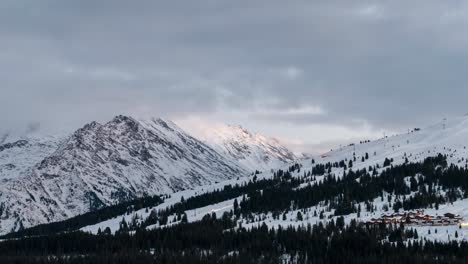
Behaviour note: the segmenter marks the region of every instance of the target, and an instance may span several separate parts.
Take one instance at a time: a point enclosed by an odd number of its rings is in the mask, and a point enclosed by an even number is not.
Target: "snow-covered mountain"
[[[277,139],[270,138],[258,133],[252,133],[238,125],[218,125],[205,130],[201,133],[200,138],[220,153],[230,157],[239,162],[242,166],[251,171],[260,170],[267,170],[283,166],[296,160],[297,158],[294,153],[281,144]]]
[[[119,202],[136,197],[168,193],[245,175],[247,171],[236,162],[218,153],[214,149],[184,132],[172,122],[159,119],[139,121],[127,116],[118,116],[109,122],[104,124],[93,122],[86,125],[63,140],[51,141],[18,141],[2,145],[1,164],[10,170],[0,174],[5,178],[11,178],[4,182],[0,188],[0,234],[16,229],[47,222],[60,220],[86,212],[90,209]],[[22,169],[13,170],[18,167]]]
[[[315,158],[319,162],[323,162],[336,161],[353,158],[354,153],[357,160],[356,166],[363,167],[377,163],[382,163],[385,158],[393,158],[398,165],[405,161],[405,156],[410,161],[420,161],[429,156],[433,156],[438,153],[447,154],[449,162],[458,165],[463,165],[467,163],[468,153],[468,116],[463,116],[444,120],[433,125],[423,128],[415,128],[411,129],[407,132],[372,141],[352,144],[345,147],[335,149]],[[370,159],[364,162],[359,162],[367,152]]]
[[[60,142],[64,140],[64,137],[58,136],[48,136],[44,137],[24,137],[12,140],[7,143],[0,144],[0,181],[17,178],[31,173],[31,170],[33,166],[54,152],[59,146]]]
[[[171,122],[160,119],[138,120],[121,115],[106,124],[90,123],[63,140],[57,141],[58,148],[30,169],[31,173],[17,179],[6,179],[0,190],[0,232],[4,233],[20,226],[20,222],[26,226],[67,218],[103,204],[111,204],[130,198],[150,194],[173,193],[172,198],[157,208],[163,208],[185,198],[220,188],[227,184],[240,184],[248,182],[253,176],[242,178],[256,168],[264,172],[256,176],[260,179],[273,177],[270,168],[277,167],[287,171],[291,161],[300,163],[300,172],[293,171],[293,176],[301,177],[316,165],[353,160],[353,170],[382,165],[385,159],[392,159],[394,165],[410,162],[419,162],[438,153],[446,154],[448,162],[461,166],[468,164],[468,117],[451,118],[431,126],[376,140],[352,144],[320,155],[299,159],[276,141],[257,134],[253,134],[238,126],[227,126],[214,128],[200,140],[191,137]],[[444,205],[444,209],[459,214],[468,219],[468,213],[465,209],[466,200],[459,200],[456,205]],[[230,208],[230,200],[206,208],[223,212]],[[340,178],[343,174],[343,168],[333,167],[330,172]],[[362,217],[370,218],[383,211],[376,200],[377,210]],[[124,215],[92,227],[104,227],[111,222],[119,222]],[[203,210],[197,209],[193,214],[200,218]],[[279,223],[271,221],[275,224],[293,224],[289,221]],[[319,206],[310,211],[326,209]],[[311,215],[307,221],[317,221]],[[6,151],[13,151],[13,147],[9,145]],[[289,212],[292,216],[298,212]],[[318,181],[324,176],[317,176]]]
[[[356,171],[376,166],[379,173],[385,170],[383,164],[385,159],[393,160],[391,164],[395,166],[407,162],[421,163],[425,158],[437,156],[439,152],[445,154],[448,162],[464,168],[468,163],[468,116],[455,118],[449,119],[425,128],[413,128],[408,132],[372,141],[363,140],[363,142],[336,149],[324,154],[297,161],[299,165],[292,170],[287,165],[282,170],[291,172],[292,177],[302,178],[319,164],[331,164],[342,161],[352,161],[352,170]],[[242,226],[247,228],[264,224],[271,228],[306,225],[325,221],[338,220],[331,209],[329,203],[320,203],[316,206],[288,211],[279,219],[274,217],[271,211],[245,219],[240,219]],[[153,210],[163,210],[179,202],[182,196],[186,199],[203,193],[221,189],[226,185],[240,186],[253,180],[254,176],[244,177],[244,178],[227,180],[204,188],[200,187],[175,193],[161,204],[153,208],[144,208],[127,215],[121,215],[96,224],[81,228],[85,231],[95,233],[100,229],[110,227],[112,231],[118,230],[120,222],[124,219],[128,222],[137,215],[139,219],[146,219]],[[382,215],[392,213],[391,204],[395,202],[397,196],[382,191],[384,199],[378,196],[372,201],[373,205],[371,210],[366,209],[366,202],[361,202],[359,206],[363,208],[361,214],[351,213],[345,216],[345,220],[348,224],[353,218],[359,221],[369,221]],[[468,241],[468,229],[453,225],[434,227],[441,230],[440,234],[430,232],[431,226],[412,226],[422,237],[433,240],[448,240],[457,231],[459,236],[455,239]],[[219,218],[226,212],[233,210],[234,199],[232,197],[223,201],[219,201],[186,211],[189,222],[202,219],[204,215],[216,213]],[[454,202],[442,204],[438,207],[423,208],[429,215],[442,215],[449,212],[459,215],[468,220],[468,199],[463,198]],[[302,188],[315,182],[323,181],[328,172],[313,176],[312,182],[299,186]],[[339,178],[343,177],[343,167],[332,167],[330,173]],[[254,177],[258,179],[273,179],[273,174],[268,170]],[[415,192],[398,198],[403,200],[414,196]],[[321,219],[315,212],[324,211],[325,217]],[[305,216],[299,221],[296,215],[300,212]],[[236,199],[240,200],[246,197],[241,195]],[[159,228],[158,224],[148,228]],[[176,219],[175,214],[170,222]],[[445,191],[441,191],[442,196]]]

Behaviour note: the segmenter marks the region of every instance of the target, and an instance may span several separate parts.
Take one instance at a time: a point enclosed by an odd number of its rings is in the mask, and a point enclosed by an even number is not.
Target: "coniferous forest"
[[[406,162],[393,166],[391,160],[386,160],[383,168],[373,167],[353,171],[344,161],[336,164],[316,164],[311,171],[304,171],[301,177],[292,176],[293,171],[298,176],[302,168],[297,164],[284,171],[276,171],[273,177],[265,179],[254,178],[242,184],[228,185],[223,188],[184,199],[165,209],[151,212],[147,218],[128,223],[123,220],[118,231],[113,234],[108,227],[95,234],[73,231],[87,224],[94,223],[132,210],[154,206],[162,202],[165,197],[148,197],[105,208],[65,221],[22,230],[5,236],[0,244],[0,263],[464,263],[468,262],[468,242],[438,242],[421,238],[416,230],[396,224],[373,225],[355,220],[346,223],[343,216],[352,213],[360,213],[359,203],[366,203],[369,212],[374,208],[372,201],[384,198],[383,192],[394,196],[390,210],[397,211],[432,207],[466,198],[468,194],[468,169],[447,164],[447,157],[440,154],[417,163]],[[267,227],[264,223],[247,228],[243,227],[241,219],[253,221],[261,215],[271,213],[273,219],[279,219],[291,210],[299,210],[296,219],[302,221],[302,211],[320,203],[327,205],[327,210],[335,216],[331,220],[312,225]],[[188,222],[186,211],[237,197],[233,209],[220,217],[215,214],[207,214],[200,221]],[[330,168],[344,168],[343,177],[335,177]],[[148,229],[152,224],[160,227]],[[417,195],[406,196],[413,192]],[[319,182],[316,177],[323,177]]]
[[[317,225],[298,228],[282,228],[270,229],[265,225],[247,230],[243,228],[237,228],[228,213],[219,219],[211,215],[207,215],[199,222],[181,224],[171,227],[149,231],[142,228],[133,233],[119,232],[113,235],[103,233],[94,235],[78,232],[5,241],[0,244],[0,263],[283,263],[282,261],[289,263],[447,263],[466,263],[468,259],[468,243],[441,243],[418,240],[416,232],[405,230],[399,226],[366,226],[353,221],[348,225],[343,225],[342,221],[332,222],[326,225]]]

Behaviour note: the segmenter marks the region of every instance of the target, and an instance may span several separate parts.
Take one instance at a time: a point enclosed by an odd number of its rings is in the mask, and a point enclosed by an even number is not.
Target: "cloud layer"
[[[0,5],[0,130],[24,132],[37,129],[50,130],[75,128],[91,120],[105,120],[118,113],[146,116],[163,116],[178,120],[184,126],[197,119],[240,124],[306,146],[380,135],[383,130],[392,131],[423,125],[447,116],[462,115],[468,112],[465,101],[468,96],[466,70],[468,66],[468,5],[462,1],[329,1],[229,1],[225,0],[177,1],[61,1],[57,0],[21,1],[5,0]]]

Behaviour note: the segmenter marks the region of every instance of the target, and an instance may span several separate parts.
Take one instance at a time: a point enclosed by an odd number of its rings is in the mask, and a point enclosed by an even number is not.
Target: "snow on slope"
[[[315,158],[318,163],[322,163],[338,161],[353,158],[353,153],[355,153],[357,160],[355,165],[361,168],[378,163],[382,164],[385,158],[393,158],[396,164],[400,164],[404,162],[405,153],[409,161],[421,161],[425,158],[440,153],[448,155],[448,161],[457,165],[463,165],[467,164],[468,152],[468,116],[464,116],[446,120],[431,126],[415,131],[409,133],[405,133],[361,144],[356,144],[353,146],[347,146],[340,149],[336,149]],[[369,154],[370,159],[365,162],[361,162],[361,158],[365,153]]]
[[[382,165],[385,158],[394,159],[393,165],[405,163],[405,156],[411,162],[419,162],[430,156],[435,156],[439,153],[446,154],[448,162],[460,166],[466,166],[468,162],[468,115],[445,120],[431,126],[407,133],[400,134],[366,143],[350,145],[345,147],[336,149],[318,156],[313,157],[316,163],[338,162],[342,160],[349,160],[356,156],[356,160],[353,164],[353,170],[366,168],[377,164]],[[321,220],[313,215],[314,211],[326,210],[326,205],[311,207],[304,215],[304,221],[297,221],[296,215],[299,210],[289,212],[286,221],[273,219],[269,213],[264,220],[251,223],[243,223],[243,227],[256,226],[266,223],[270,228],[280,225],[284,227],[291,225],[295,226],[313,224],[323,221],[330,221],[329,216],[336,221],[337,217],[333,217],[333,212],[325,213],[325,220]],[[420,237],[432,240],[446,241],[451,240],[463,240],[468,241],[468,227],[448,226],[410,226],[418,231]],[[434,215],[442,215],[447,212],[458,214],[468,221],[468,199],[464,199],[455,202],[438,206],[440,210],[426,209],[426,213]],[[384,208],[387,203],[377,198],[374,202],[376,209],[373,213],[363,210],[359,219],[355,213],[344,217],[347,224],[353,219],[358,219],[365,222],[373,218],[379,218],[383,213],[388,213]],[[301,173],[293,173],[293,176],[302,176],[303,171],[311,170],[312,166],[310,158],[302,161],[302,168]],[[333,168],[332,172],[340,178],[343,170],[339,168]],[[367,152],[370,158],[362,163],[362,158]],[[361,208],[365,208],[365,204],[361,203]],[[455,238],[455,230],[458,234],[458,238]]]
[[[5,233],[22,226],[26,227],[42,223],[61,220],[86,212],[92,208],[107,205],[142,196],[168,193],[246,175],[246,171],[235,162],[224,157],[202,142],[188,135],[173,123],[160,119],[155,119],[140,121],[124,116],[118,116],[106,124],[91,123],[78,130],[59,146],[55,152],[43,159],[31,169],[32,172],[15,180],[9,181],[0,187],[0,233]]]
[[[12,140],[7,140],[2,144],[0,144],[0,181],[4,181],[10,179],[14,179],[31,173],[31,170],[34,165],[55,151],[62,140],[65,138],[61,136],[47,136],[45,137],[28,137]]]
[[[359,169],[384,163],[385,158],[394,158],[393,164],[400,164],[404,162],[406,156],[410,162],[422,161],[427,157],[436,155],[440,153],[447,154],[449,162],[462,166],[467,165],[468,151],[465,146],[468,145],[468,116],[450,119],[420,130],[381,139],[366,143],[349,146],[331,151],[320,156],[313,157],[316,163],[338,162],[345,159],[349,160],[356,156],[356,161],[353,165],[353,169]],[[337,217],[333,216],[333,210],[325,213],[325,220],[313,215],[315,211],[326,210],[327,205],[319,205],[307,209],[305,213],[300,210],[287,212],[286,220],[275,220],[270,213],[253,218],[262,219],[251,222],[241,220],[243,227],[259,226],[264,223],[273,228],[280,226],[304,226],[308,224],[316,224],[322,221],[336,220]],[[420,237],[433,240],[446,241],[455,239],[455,232],[459,233],[456,239],[468,241],[468,227],[448,226],[411,226],[417,230]],[[229,184],[242,184],[254,178],[250,176],[239,179],[233,179],[213,185],[200,187],[191,190],[175,193],[162,204],[149,210],[166,208],[179,201],[182,197],[187,198],[205,192],[214,190]],[[225,201],[186,212],[189,221],[195,221],[200,219],[207,213],[215,212],[219,217],[223,212],[231,210],[233,199]],[[385,209],[387,205],[387,196],[382,202],[379,197],[374,200],[375,212],[367,212],[365,204],[361,204],[362,211],[360,219],[356,214],[345,215],[345,220],[348,224],[353,219],[364,221],[379,217],[384,213],[388,213]],[[426,209],[426,213],[434,215],[441,215],[448,212],[458,214],[468,221],[468,198],[449,204],[440,205],[439,210],[431,209]],[[143,218],[147,217],[149,213],[145,208],[128,215],[123,215],[101,223],[83,228],[82,230],[96,233],[99,228],[104,229],[109,226],[112,231],[116,231],[123,217],[129,223],[134,213]],[[304,171],[310,170],[313,166],[310,159],[301,160],[302,166],[301,173],[293,172],[293,176],[300,177]],[[256,176],[260,179],[273,177],[270,172],[265,172]],[[332,173],[338,176],[343,173],[341,168],[334,168]],[[303,221],[297,221],[296,216],[298,211],[303,213]],[[361,157],[369,153],[369,159],[362,162]],[[315,177],[320,180],[324,177]]]
[[[97,234],[99,229],[103,230],[109,227],[112,233],[118,230],[120,222],[124,219],[129,224],[136,215],[141,219],[146,219],[152,210],[156,210],[165,209],[180,201],[183,196],[186,199],[200,194],[213,191],[217,189],[221,189],[226,185],[243,184],[253,179],[253,176],[229,180],[207,186],[200,186],[191,190],[187,190],[175,193],[161,204],[151,208],[144,208],[129,214],[125,214],[81,229],[83,231]],[[254,214],[254,222],[242,218],[240,222],[244,228],[259,227],[264,223],[270,228],[276,228],[279,226],[286,228],[290,226],[304,226],[327,222],[333,219],[336,223],[337,217],[333,215],[333,210],[330,212],[325,212],[325,218],[321,219],[314,215],[314,211],[319,212],[322,210],[326,211],[328,205],[318,205],[306,209],[306,213],[302,209],[289,211],[286,215],[286,220],[280,219],[274,219],[271,213],[263,214]],[[468,227],[448,226],[411,226],[410,228],[416,229],[420,238],[426,238],[430,240],[446,241],[455,239],[459,241],[463,240],[468,241]],[[224,212],[229,212],[233,207],[234,199],[230,199],[225,201],[195,209],[186,211],[187,217],[189,222],[197,221],[203,218],[207,214],[215,213],[219,219]],[[468,220],[468,199],[456,201],[452,204],[446,204],[440,205],[439,210],[431,209],[426,209],[425,212],[432,215],[442,215],[447,212],[458,214]],[[360,219],[361,221],[367,221],[373,218],[378,218],[384,213],[389,214],[382,209],[385,203],[380,200],[380,198],[375,198],[374,203],[377,209],[373,212],[367,212],[365,204],[361,203],[362,212],[360,218],[355,213],[345,216],[345,222],[349,224],[352,219]],[[264,173],[257,175],[257,179],[271,178],[271,174]],[[303,220],[299,221],[296,217],[298,212],[303,213]],[[174,224],[175,216],[169,218],[169,226]],[[293,172],[293,176],[300,177],[301,173]],[[158,228],[158,225],[146,227],[149,229]],[[458,238],[455,238],[455,230],[458,234]],[[240,201],[241,197],[236,199]],[[383,201],[387,201],[386,197]]]
[[[231,157],[247,169],[251,171],[260,170],[264,171],[283,166],[296,160],[297,158],[291,151],[282,145],[278,140],[256,133],[252,133],[248,131],[240,126],[230,125],[216,125],[218,126],[208,128],[201,134],[200,138],[219,152]]]
[[[268,173],[264,173],[254,176],[252,175],[223,181],[203,186],[196,186],[193,188],[170,194],[169,198],[165,199],[163,203],[157,206],[149,208],[143,208],[128,214],[121,215],[105,221],[92,225],[81,228],[82,231],[88,232],[96,234],[99,229],[103,230],[107,227],[109,227],[113,233],[118,230],[120,223],[124,218],[126,222],[130,222],[134,215],[137,215],[139,219],[143,219],[147,218],[152,210],[157,210],[166,209],[175,204],[181,201],[182,197],[185,199],[206,193],[212,192],[216,190],[223,189],[224,186],[229,185],[241,185],[251,181],[255,176],[258,179],[270,178],[272,174]],[[187,214],[189,221],[195,221],[200,219],[208,212],[212,213],[213,212],[220,216],[226,211],[229,210],[230,204],[233,199],[208,206],[194,210],[188,211]]]

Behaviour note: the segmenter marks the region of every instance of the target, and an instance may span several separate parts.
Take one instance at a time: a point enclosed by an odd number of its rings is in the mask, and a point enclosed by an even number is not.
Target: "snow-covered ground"
[[[431,126],[415,131],[414,130],[404,133],[361,144],[357,142],[353,145],[335,149],[315,158],[318,163],[333,162],[353,158],[353,153],[355,153],[357,161],[354,165],[354,168],[363,168],[377,163],[382,164],[385,158],[393,158],[396,164],[400,164],[404,162],[405,153],[410,162],[421,161],[430,156],[434,156],[438,153],[448,154],[448,161],[457,165],[463,165],[468,164],[468,116],[464,116],[446,120]],[[361,158],[365,153],[369,154],[370,159],[361,163]]]
[[[278,219],[274,219],[271,213],[267,214],[256,214],[253,221],[242,219],[238,222],[245,228],[250,228],[254,226],[260,226],[264,223],[271,228],[294,226],[304,226],[318,224],[320,221],[324,223],[332,220],[336,221],[338,217],[334,215],[334,210],[327,212],[326,206],[318,206],[297,210],[292,210],[286,213],[286,220],[281,213]],[[139,210],[130,214],[122,215],[95,225],[87,226],[80,230],[97,234],[98,229],[104,230],[108,226],[113,233],[118,230],[120,222],[124,219],[128,224],[136,214],[139,219],[145,219],[153,209],[156,210],[164,209],[178,202],[184,197],[184,199],[204,193],[213,191],[221,188],[226,185],[242,184],[252,179],[252,176],[244,178],[231,180],[190,190],[175,193],[161,204],[155,207]],[[432,240],[447,241],[448,239],[455,240],[455,230],[458,234],[457,240],[468,240],[468,227],[462,227],[461,230],[457,224],[450,226],[410,226],[406,227],[416,229],[420,238],[424,238]],[[225,201],[195,209],[186,211],[187,217],[189,222],[201,220],[207,214],[216,213],[217,217],[221,217],[223,213],[231,211],[233,208],[234,199],[230,199]],[[376,198],[373,203],[376,208],[372,213],[366,211],[365,203],[361,203],[361,216],[358,218],[356,213],[351,214],[344,216],[345,223],[349,224],[352,219],[364,222],[368,221],[372,218],[378,218],[383,214],[387,214],[393,211],[384,211],[384,205],[388,203],[386,195],[383,203],[380,198]],[[439,206],[439,210],[431,209],[425,209],[425,213],[432,215],[442,215],[448,212],[460,215],[466,220],[468,220],[468,199],[455,201],[453,204],[448,203]],[[257,179],[270,178],[266,174],[257,175]],[[299,221],[297,218],[297,212],[301,212],[303,220]],[[323,219],[320,219],[319,215],[321,210],[325,211]],[[168,220],[171,222],[175,220],[174,216]],[[156,225],[147,228],[156,228],[160,226]],[[236,197],[239,202],[242,197]],[[295,175],[300,177],[300,173]]]
[[[195,196],[221,189],[227,185],[231,185],[247,183],[248,181],[253,179],[253,175],[248,177],[242,177],[235,179],[228,180],[209,185],[195,187],[195,188],[171,194],[169,198],[165,199],[163,203],[157,206],[148,208],[143,208],[129,214],[124,214],[97,224],[84,227],[80,230],[88,232],[95,233],[100,229],[103,230],[107,227],[109,227],[113,233],[118,230],[120,223],[124,218],[126,222],[130,222],[135,215],[137,215],[139,219],[144,219],[148,217],[152,210],[160,210],[165,209],[181,201],[182,198],[186,199]],[[229,200],[225,201],[208,206],[191,210],[186,212],[189,222],[200,220],[205,214],[215,212],[219,217],[226,211],[231,211],[234,199]],[[261,174],[256,177],[259,179],[265,178],[267,174]]]
[[[251,132],[238,125],[224,125],[218,124],[218,125],[207,127],[198,133],[199,138],[211,146],[220,153],[231,157],[239,162],[243,167],[252,172],[256,170],[262,171],[269,170],[273,168],[278,168],[298,159],[295,154],[280,143],[277,139],[265,136],[261,134]]]
[[[56,136],[46,136],[36,137],[32,136],[8,139],[8,143],[0,144],[0,180],[14,179],[28,175],[31,171],[32,167],[54,152],[58,148],[59,144],[66,139],[66,135],[58,135]]]
[[[217,138],[222,140],[212,141],[208,144],[192,136],[171,121],[158,118],[140,120],[120,115],[103,124],[92,122],[69,134],[59,137],[46,137],[14,138],[8,135],[0,136],[0,208],[0,235],[16,230],[22,226],[27,227],[52,221],[59,221],[89,211],[93,206],[110,205],[126,199],[153,195],[168,194],[178,191],[211,184],[233,178],[245,176],[256,169],[264,170],[283,165],[294,160],[295,156],[277,141],[258,134],[254,134],[238,127],[227,126],[221,131],[214,133],[212,139]]]
[[[393,159],[393,165],[402,164],[407,159],[411,162],[419,162],[430,156],[434,156],[439,153],[446,154],[449,162],[464,167],[468,162],[468,151],[466,147],[468,143],[468,116],[443,121],[435,125],[420,129],[361,144],[359,143],[335,149],[322,155],[312,157],[316,163],[338,162],[344,160],[357,159],[353,164],[353,170],[365,168],[378,164],[382,165],[386,158]],[[319,205],[309,208],[287,212],[285,221],[282,214],[278,220],[273,219],[272,214],[254,215],[254,221],[244,219],[240,220],[242,226],[248,228],[254,226],[265,224],[273,228],[280,226],[295,226],[311,224],[316,224],[321,221],[329,221],[333,218],[336,222],[337,217],[333,216],[333,210],[324,214],[324,219],[319,219],[319,212],[327,208]],[[454,226],[410,226],[406,227],[416,229],[420,238],[443,241],[452,240],[468,240],[468,227]],[[215,190],[229,184],[239,184],[251,180],[253,176],[230,180],[207,186],[203,186],[190,190],[175,193],[161,205],[148,210],[142,209],[134,213],[144,218],[148,215],[151,209],[159,209],[166,208],[184,198]],[[225,201],[185,212],[189,221],[200,220],[205,214],[214,212],[219,216],[232,209],[234,198]],[[386,195],[382,202],[380,198],[375,199],[374,204],[375,208],[374,212],[367,212],[363,203],[361,205],[362,210],[359,219],[356,214],[351,214],[344,217],[347,224],[353,219],[364,222],[374,218],[379,218],[382,214],[392,212],[385,210],[386,205],[389,207]],[[456,201],[452,204],[444,204],[439,206],[439,210],[429,208],[425,209],[425,213],[433,215],[442,215],[447,212],[458,214],[468,221],[468,199]],[[118,230],[119,222],[124,218],[129,223],[134,214],[117,217],[99,224],[83,228],[83,231],[96,232],[99,228],[103,229],[108,226],[114,231]],[[293,176],[303,176],[304,171],[308,171],[314,166],[310,158],[300,161],[302,166],[300,172],[294,172]],[[270,170],[257,175],[259,179],[272,177]],[[333,168],[332,173],[338,176],[342,175],[343,169],[339,168]],[[304,219],[300,222],[296,216],[300,210]],[[362,157],[368,154],[369,159],[362,161]],[[324,176],[315,178],[320,182]]]

